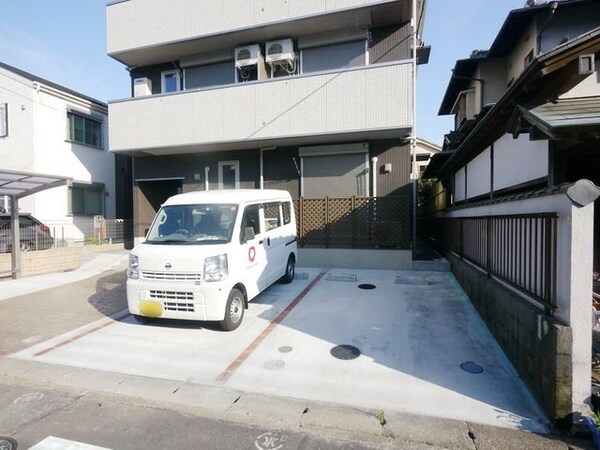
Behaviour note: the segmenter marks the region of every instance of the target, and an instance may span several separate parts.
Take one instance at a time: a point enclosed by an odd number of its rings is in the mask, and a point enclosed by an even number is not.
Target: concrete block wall
[[[519,374],[523,379],[544,410],[550,420],[559,428],[569,428],[572,423],[572,329],[554,318],[549,316],[518,294],[470,264],[453,255],[448,255],[452,270],[458,280],[492,333]]]

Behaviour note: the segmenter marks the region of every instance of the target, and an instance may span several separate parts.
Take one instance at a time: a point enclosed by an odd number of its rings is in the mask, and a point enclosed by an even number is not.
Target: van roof
[[[271,201],[277,199],[281,200],[283,199],[290,200],[291,197],[288,191],[283,190],[263,189],[231,189],[229,190],[195,191],[173,196],[166,200],[163,205],[214,203],[237,204],[255,201]]]

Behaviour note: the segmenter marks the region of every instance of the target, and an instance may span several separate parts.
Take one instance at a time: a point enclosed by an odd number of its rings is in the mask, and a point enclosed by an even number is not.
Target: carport
[[[72,178],[28,172],[0,170],[0,196],[8,196],[11,200],[11,244],[12,249],[11,264],[11,274],[13,279],[19,278],[21,266],[20,233],[19,222],[19,200],[27,196],[49,189],[65,185],[69,186],[72,182]]]

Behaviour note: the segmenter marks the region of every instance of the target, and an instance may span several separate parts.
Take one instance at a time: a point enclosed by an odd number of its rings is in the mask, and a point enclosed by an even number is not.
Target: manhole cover
[[[284,368],[285,364],[285,362],[281,360],[269,360],[271,361],[267,361],[264,365],[264,368],[268,370],[280,370]]]
[[[376,288],[376,286],[375,285],[366,283],[367,284],[362,284],[358,285],[359,290],[360,289],[367,290],[372,290]]]
[[[340,345],[333,347],[330,351],[331,356],[337,359],[344,360],[350,360],[355,359],[359,357],[361,353],[359,349],[353,346],[349,345]]]
[[[282,353],[288,353],[292,351],[294,349],[290,346],[283,346],[279,348],[278,351]]]
[[[9,437],[0,436],[0,449],[5,450],[17,450],[18,445],[16,440],[13,439]]]
[[[469,361],[465,362],[460,365],[461,369],[469,373],[478,374],[483,372],[483,368],[477,364],[473,362]]]

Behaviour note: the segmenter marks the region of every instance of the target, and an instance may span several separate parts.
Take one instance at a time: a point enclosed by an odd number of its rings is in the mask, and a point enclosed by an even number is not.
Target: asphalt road
[[[376,448],[340,440],[324,439],[300,432],[252,427],[183,414],[172,410],[146,406],[131,400],[93,394],[80,394],[15,384],[3,384],[0,391],[0,435],[17,440],[19,449],[29,448],[51,436],[110,449],[238,449],[269,450],[322,449],[346,449],[355,450]],[[407,444],[401,447],[396,443],[393,448],[422,448],[424,444]]]

